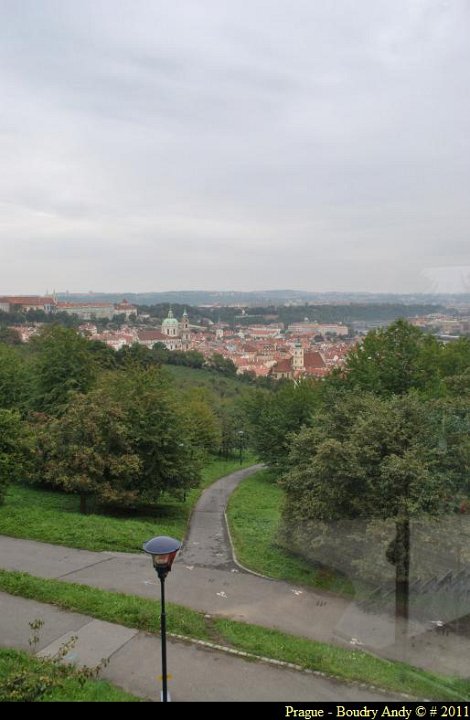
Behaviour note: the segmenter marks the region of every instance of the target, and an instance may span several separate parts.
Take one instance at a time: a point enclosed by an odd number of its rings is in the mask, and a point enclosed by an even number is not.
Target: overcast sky
[[[470,290],[470,2],[464,0],[31,0],[0,0],[0,294],[51,290],[154,291],[174,289],[269,289],[388,291]]]

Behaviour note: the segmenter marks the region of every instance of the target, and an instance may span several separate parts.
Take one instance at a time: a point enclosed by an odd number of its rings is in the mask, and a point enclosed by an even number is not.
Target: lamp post
[[[190,444],[186,445],[185,443],[181,442],[177,444],[179,448],[180,448],[182,453],[184,453],[186,448],[188,450],[189,454],[189,458],[191,465],[193,460],[194,448],[192,444]],[[186,488],[184,488],[183,491],[183,502],[186,502]]]
[[[181,442],[179,443],[178,444],[179,449],[180,447],[182,453],[184,452],[185,444],[186,443]],[[186,489],[184,489],[183,492],[183,502],[186,502]]]
[[[242,464],[243,460],[243,445],[244,433],[243,429],[238,431],[239,439],[239,457],[240,465]]]
[[[166,638],[165,586],[165,581],[167,574],[171,571],[171,567],[177,553],[181,546],[179,541],[167,536],[159,536],[151,539],[143,544],[143,550],[152,556],[153,566],[159,577],[161,586],[161,643],[162,665],[162,702],[168,702],[167,677]]]

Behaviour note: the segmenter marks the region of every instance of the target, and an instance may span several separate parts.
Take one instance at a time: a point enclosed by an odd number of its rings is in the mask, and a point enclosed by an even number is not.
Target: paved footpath
[[[79,637],[66,658],[71,662],[94,667],[104,658],[109,658],[109,664],[101,671],[101,676],[135,695],[152,700],[160,700],[160,641],[158,637],[37,602],[0,593],[0,645],[29,650],[28,639],[32,635],[27,623],[39,618],[45,621],[37,648],[39,655],[53,655],[73,636]],[[173,701],[279,701],[284,702],[357,701],[380,701],[398,699],[392,694],[385,694],[357,684],[347,684],[312,674],[279,667],[263,662],[254,663],[229,654],[190,643],[168,641],[168,671],[171,676],[169,688]]]
[[[216,481],[203,492],[192,513],[189,529],[179,556],[179,561],[187,565],[232,570],[238,566],[234,563],[232,549],[225,521],[225,509],[230,496],[242,480],[262,469],[264,465],[258,464],[242,470],[237,471]]]
[[[350,647],[359,644],[383,656],[394,657],[394,626],[391,617],[366,613],[353,602],[329,593],[312,590],[245,572],[234,563],[225,524],[224,511],[229,495],[240,481],[260,467],[256,467],[236,472],[217,481],[203,493],[192,515],[188,536],[166,584],[168,600],[207,613],[278,629],[297,635]],[[143,554],[92,552],[31,541],[0,536],[0,567],[27,572],[38,576],[49,577],[152,598],[159,598],[159,584],[148,557]],[[444,638],[416,624],[410,627],[414,637],[409,646],[408,661],[418,666],[449,674],[470,675],[470,644],[467,639],[453,636]]]

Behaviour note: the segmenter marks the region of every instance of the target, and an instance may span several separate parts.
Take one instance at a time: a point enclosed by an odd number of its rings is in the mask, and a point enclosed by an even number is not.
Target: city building
[[[162,344],[169,350],[181,350],[181,339],[176,336],[168,334],[156,329],[151,329],[147,330],[139,330],[137,333],[137,342],[146,347],[151,348],[158,344]]]
[[[111,319],[117,314],[113,303],[80,303],[58,302],[56,306],[56,311],[66,313],[69,315],[75,315],[81,319],[85,320],[100,319]]]
[[[270,373],[273,378],[278,379],[294,379],[306,376],[319,377],[324,377],[328,372],[327,366],[321,354],[317,351],[305,351],[301,343],[297,342],[294,347],[291,357],[280,360],[273,366]]]
[[[57,305],[55,298],[50,296],[43,297],[41,296],[4,296],[0,298],[0,310],[4,312],[10,312],[21,311],[26,312],[32,310],[40,310],[46,313],[50,313],[54,311]]]

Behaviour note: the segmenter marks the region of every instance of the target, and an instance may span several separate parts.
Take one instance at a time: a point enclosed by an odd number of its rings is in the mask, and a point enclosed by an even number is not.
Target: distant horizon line
[[[419,291],[349,290],[300,290],[282,287],[278,288],[243,290],[224,289],[198,289],[150,290],[99,290],[95,291],[85,290],[59,290],[45,291],[44,295],[87,295],[91,296],[98,295],[153,295],[176,294],[238,294],[255,294],[286,293],[298,295],[360,295],[365,296],[369,295],[426,296],[446,296],[450,295],[457,296],[470,295],[470,290],[448,291],[435,291],[431,290]],[[0,293],[0,295],[16,294],[25,296],[41,294],[32,292],[24,293],[19,292],[13,293]]]

